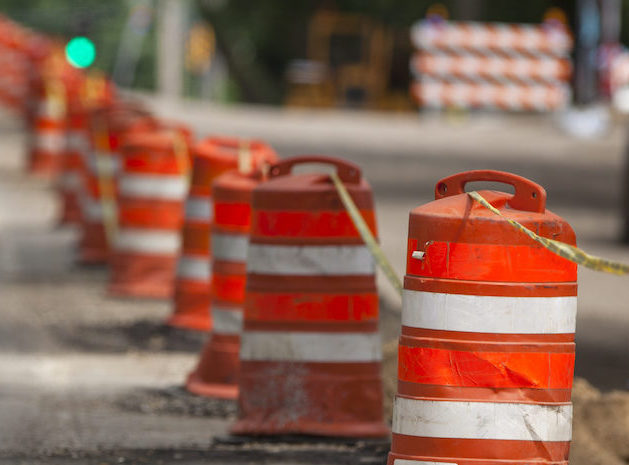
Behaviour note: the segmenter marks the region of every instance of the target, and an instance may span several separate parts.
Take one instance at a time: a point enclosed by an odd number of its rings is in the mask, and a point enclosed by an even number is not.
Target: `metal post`
[[[594,102],[597,97],[598,80],[597,77],[597,50],[600,38],[600,12],[596,0],[577,0],[576,7],[575,56],[575,75],[574,79],[575,89],[575,99],[577,104],[586,105]]]
[[[601,43],[619,43],[620,40],[622,9],[622,0],[601,0]]]
[[[157,71],[157,85],[158,91],[162,96],[177,97],[181,95],[183,87],[183,75],[185,34],[188,17],[189,4],[188,0],[159,0],[158,6]]]
[[[137,67],[142,51],[146,36],[153,21],[153,14],[152,0],[135,0],[130,3],[130,10],[122,35],[118,50],[113,72],[113,79],[116,84],[122,87],[132,87],[135,77]]]

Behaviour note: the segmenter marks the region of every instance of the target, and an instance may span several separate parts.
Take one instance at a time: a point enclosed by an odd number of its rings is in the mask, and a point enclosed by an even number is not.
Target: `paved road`
[[[606,136],[600,139],[583,141],[564,134],[558,129],[555,120],[549,116],[489,114],[470,118],[446,119],[434,114],[419,116],[412,114],[393,115],[345,110],[314,111],[260,107],[226,107],[207,103],[139,97],[165,118],[180,120],[190,125],[198,135],[217,134],[231,134],[268,140],[283,157],[306,153],[323,153],[350,158],[360,164],[378,196],[392,196],[417,199],[430,196],[438,179],[456,172],[471,169],[498,169],[515,172],[535,180],[546,188],[552,205],[615,209],[620,202],[622,182],[623,146],[626,132],[621,124],[614,125]]]

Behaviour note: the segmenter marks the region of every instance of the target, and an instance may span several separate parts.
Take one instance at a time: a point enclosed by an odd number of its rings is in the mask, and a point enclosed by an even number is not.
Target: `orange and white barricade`
[[[75,82],[68,94],[65,149],[58,181],[58,189],[61,202],[61,208],[60,223],[81,223],[82,216],[81,209],[81,197],[85,192],[83,185],[92,150],[90,131],[90,114],[93,109],[103,105],[111,105],[114,93],[113,84],[102,77],[95,75],[85,75],[78,72],[75,77]]]
[[[120,167],[120,157],[119,153],[121,142],[125,135],[152,129],[156,126],[156,122],[139,109],[126,107],[118,103],[113,105],[108,104],[92,109],[89,119],[90,143],[92,149],[89,154],[80,196],[82,222],[79,244],[79,261],[88,264],[106,263],[110,256],[110,247],[116,233],[117,225],[116,199],[117,195],[117,179]]]
[[[572,45],[572,37],[564,24],[555,21],[537,25],[461,22],[457,22],[429,19],[418,23],[411,29],[411,38],[416,51],[411,60],[411,69],[414,80],[411,86],[411,93],[421,107],[432,108],[456,107],[461,108],[485,108],[518,111],[547,111],[560,109],[568,105],[571,99],[570,82],[572,71],[570,56]]]
[[[211,194],[211,187],[214,180],[223,173],[238,168],[240,162],[249,165],[244,171],[254,168],[267,161],[272,161],[275,155],[272,149],[263,142],[223,137],[210,137],[196,144],[193,150],[193,162],[191,186],[186,200],[184,224],[182,231],[182,250],[178,265],[176,278],[173,313],[166,323],[177,328],[201,331],[211,330],[210,300],[211,290],[210,246],[211,226],[213,219],[213,210]]]
[[[199,395],[222,398],[238,398],[238,388],[240,334],[242,330],[243,310],[245,299],[246,263],[247,244],[251,225],[251,200],[252,190],[263,178],[261,170],[248,174],[243,174],[237,171],[231,171],[220,176],[214,183],[212,189],[214,216],[211,244],[212,254],[212,275],[211,310],[213,326],[210,337],[204,347],[198,364],[187,380],[186,385],[187,390]]]
[[[404,282],[402,324],[399,346],[398,387],[393,410],[392,443],[388,465],[437,463],[476,464],[567,464],[571,437],[572,406],[570,401],[575,355],[574,337],[577,301],[577,265],[554,254],[515,229],[506,221],[471,199],[463,189],[468,182],[487,181],[511,184],[516,194],[481,190],[481,195],[505,216],[546,237],[575,245],[575,233],[565,221],[546,209],[546,193],[542,187],[526,179],[507,173],[491,171],[471,171],[445,178],[436,184],[435,201],[411,210],[409,221],[407,271]]]
[[[176,264],[180,248],[180,231],[183,221],[183,204],[187,191],[187,176],[189,168],[188,148],[190,136],[187,130],[161,128],[128,135],[121,150],[122,164],[118,188],[118,228],[112,252],[110,283],[109,290],[111,294],[126,296],[163,298],[172,297]]]
[[[20,113],[24,108],[24,104],[28,90],[29,76],[29,58],[26,48],[30,33],[24,28],[4,18],[0,18],[0,68],[2,71],[0,74],[0,103],[12,110],[16,110]]]
[[[31,135],[31,148],[29,160],[29,172],[48,177],[54,177],[61,171],[65,149],[66,117],[66,93],[62,82],[56,78],[42,82],[36,97],[35,110]]]
[[[81,210],[79,199],[84,169],[90,149],[91,151],[88,128],[88,116],[85,104],[79,94],[75,93],[70,95],[67,108],[66,119],[65,148],[61,164],[61,168],[58,180],[58,188],[61,204],[60,223],[79,223],[81,219]]]
[[[313,163],[333,165],[375,236],[376,226],[371,188],[361,176],[359,167],[343,160],[320,156],[305,156],[284,160],[270,168],[269,180],[254,188],[252,200],[252,226],[247,256],[246,296],[240,357],[241,367],[239,382],[239,418],[231,430],[235,434],[259,435],[292,434],[357,437],[379,437],[388,435],[388,429],[383,423],[381,369],[381,342],[378,330],[378,299],[375,280],[375,266],[370,253],[353,224],[328,175],[321,173],[294,174],[293,166]]]

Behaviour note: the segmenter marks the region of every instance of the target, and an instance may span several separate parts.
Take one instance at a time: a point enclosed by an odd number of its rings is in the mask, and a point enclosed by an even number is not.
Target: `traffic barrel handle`
[[[288,175],[292,170],[295,165],[312,163],[332,165],[336,167],[338,177],[345,183],[351,183],[356,184],[360,182],[361,178],[361,171],[359,167],[353,163],[322,155],[304,155],[286,159],[281,161],[270,168],[269,178],[274,178],[280,176]]]
[[[508,184],[514,187],[515,193],[508,203],[512,208],[520,210],[541,213],[545,212],[546,198],[546,192],[544,188],[538,184],[526,178],[514,174],[493,170],[472,170],[452,175],[442,179],[436,184],[435,191],[435,200],[465,193],[465,185],[470,182],[484,181],[491,182],[498,182]]]

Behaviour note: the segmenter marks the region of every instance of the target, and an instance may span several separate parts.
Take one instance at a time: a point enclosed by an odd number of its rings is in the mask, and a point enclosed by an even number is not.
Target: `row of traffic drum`
[[[391,433],[383,420],[379,313],[374,261],[326,172],[299,173],[301,164],[326,164],[335,170],[372,233],[377,234],[372,193],[358,166],[337,158],[310,156],[280,160],[265,142],[215,136],[198,141],[186,126],[154,117],[142,104],[118,97],[106,79],[95,80],[44,60],[24,107],[31,138],[29,169],[56,179],[62,203],[62,221],[80,225],[79,261],[111,265],[110,292],[117,296],[172,298],[173,308],[168,325],[211,334],[197,365],[186,381],[187,390],[206,397],[238,399],[240,416],[231,429],[234,434],[257,435],[298,434],[352,437],[392,437],[389,465],[567,464],[571,432],[571,390],[573,373],[576,300],[576,266],[552,254],[465,194],[467,182],[496,181],[514,186],[515,194],[481,190],[481,194],[507,218],[514,219],[543,236],[574,244],[576,239],[568,223],[545,209],[546,197],[543,187],[513,174],[472,170],[437,182],[434,201],[410,211],[401,331],[398,349],[398,381]]]
[[[381,353],[374,261],[325,172],[299,174],[294,171],[300,164],[331,164],[375,236],[376,226],[372,194],[357,165],[335,158],[306,156],[279,160],[265,143],[212,137],[192,146],[192,180],[185,206],[181,252],[174,281],[171,272],[176,257],[175,208],[169,213],[164,195],[180,190],[149,166],[164,154],[152,145],[160,138],[132,136],[123,144],[119,196],[120,225],[112,255],[112,292],[129,295],[155,295],[174,284],[174,309],[169,325],[211,332],[197,366],[185,382],[188,391],[210,397],[239,399],[239,418],[230,431],[248,435],[297,433],[329,436],[378,437],[390,434],[382,418]],[[395,401],[391,463],[442,462],[464,464],[539,461],[543,463],[566,463],[571,435],[571,394],[576,303],[576,266],[541,247],[465,195],[463,186],[470,181],[500,181],[515,186],[515,195],[483,190],[482,195],[502,212],[544,236],[575,244],[574,234],[568,224],[545,209],[545,193],[542,187],[512,174],[479,171],[459,174],[438,182],[434,201],[411,212],[399,355],[398,394]],[[136,220],[127,232],[124,224]],[[178,158],[170,151],[171,164]]]

